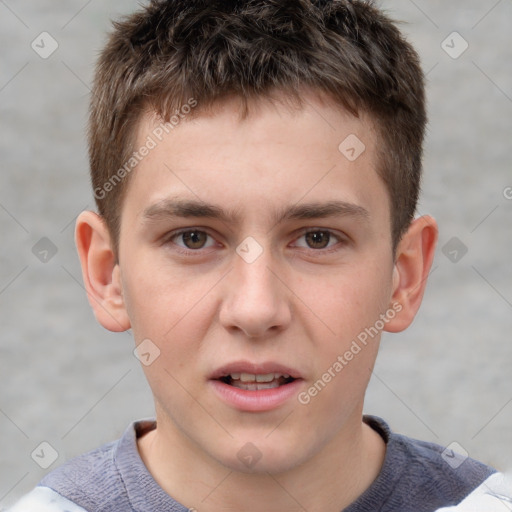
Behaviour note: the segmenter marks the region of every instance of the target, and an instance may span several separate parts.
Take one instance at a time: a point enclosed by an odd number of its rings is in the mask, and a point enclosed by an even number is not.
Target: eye
[[[305,233],[300,237],[297,240],[294,245],[300,247],[312,249],[325,249],[331,247],[335,245],[341,241],[340,237],[336,235],[330,231],[326,230],[310,230]]]
[[[173,235],[169,240],[177,245],[186,249],[197,250],[213,246],[215,244],[215,240],[209,235],[204,231],[196,229],[189,229],[191,230],[182,231]]]

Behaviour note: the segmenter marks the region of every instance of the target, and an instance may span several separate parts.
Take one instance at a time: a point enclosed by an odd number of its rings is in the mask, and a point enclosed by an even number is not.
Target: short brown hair
[[[275,91],[285,92],[299,101],[304,87],[324,94],[355,115],[366,111],[375,122],[379,138],[379,173],[389,192],[392,223],[391,230],[394,249],[414,216],[420,185],[423,141],[426,123],[424,79],[417,54],[390,19],[368,1],[329,0],[154,0],[142,10],[114,24],[114,29],[98,61],[91,99],[89,131],[89,152],[92,183],[99,212],[105,219],[117,253],[122,203],[130,169],[125,166],[133,152],[137,123],[145,112],[154,112],[166,123],[193,100],[198,106],[193,115],[229,96],[238,96],[246,107],[249,100],[261,97],[270,98]]]

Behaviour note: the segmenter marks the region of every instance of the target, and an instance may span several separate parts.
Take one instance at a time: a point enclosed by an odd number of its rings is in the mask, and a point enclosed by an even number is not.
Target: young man
[[[394,434],[382,419],[362,416],[364,395],[377,354],[381,331],[398,332],[408,327],[420,306],[437,239],[437,225],[431,217],[414,218],[420,182],[422,145],[426,120],[423,77],[416,53],[384,15],[367,2],[305,0],[201,1],[153,1],[149,6],[118,24],[100,58],[92,96],[89,139],[92,182],[99,213],[83,212],[77,221],[76,239],[89,299],[99,322],[112,332],[131,329],[155,400],[156,420],[135,422],[120,440],[71,461],[48,475],[12,511],[257,511],[367,511],[506,510],[511,488],[495,470],[468,458],[457,467],[446,463],[442,447]]]

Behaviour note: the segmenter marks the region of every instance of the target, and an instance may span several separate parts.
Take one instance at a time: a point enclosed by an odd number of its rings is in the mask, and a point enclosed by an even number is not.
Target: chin
[[[213,454],[217,461],[230,470],[247,474],[260,475],[285,473],[295,468],[308,459],[309,454],[304,452],[304,445],[294,446],[290,443],[286,443],[276,439],[274,443],[264,438],[254,442],[245,437],[243,441],[237,440],[234,444],[240,447],[232,452],[232,443],[229,449],[231,457],[226,457],[227,450],[222,453]]]

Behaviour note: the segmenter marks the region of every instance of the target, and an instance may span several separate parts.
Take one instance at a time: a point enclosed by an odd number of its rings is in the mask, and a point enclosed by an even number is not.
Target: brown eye
[[[313,231],[305,234],[305,239],[307,244],[309,248],[316,249],[321,249],[326,248],[329,244],[331,237],[331,233],[327,231]]]
[[[199,231],[191,231],[182,234],[182,238],[184,243],[187,248],[192,249],[198,249],[202,248],[205,244],[207,240],[208,235],[206,233]]]
[[[189,230],[187,231],[183,231],[174,235],[171,239],[175,244],[183,248],[193,250],[197,250],[212,246],[214,244],[214,240],[206,232],[199,230]]]

